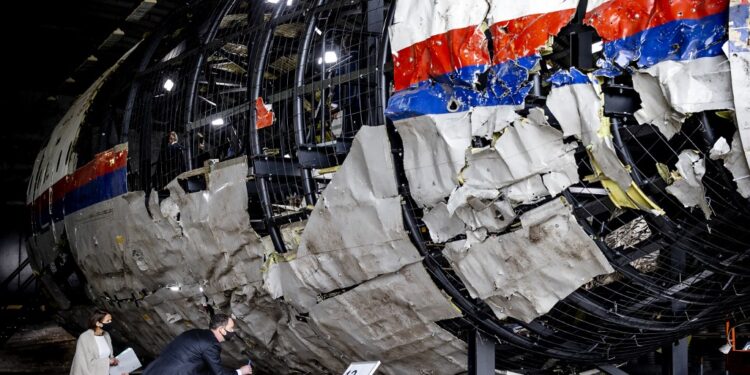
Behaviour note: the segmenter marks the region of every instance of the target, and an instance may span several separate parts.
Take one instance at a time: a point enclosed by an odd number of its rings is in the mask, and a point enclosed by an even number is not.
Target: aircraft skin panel
[[[77,211],[102,201],[107,200],[127,192],[127,170],[126,166],[128,154],[127,144],[122,144],[98,154],[89,162],[71,174],[63,177],[33,201],[31,205],[32,213],[32,222],[40,228],[63,219],[65,215],[69,215]]]

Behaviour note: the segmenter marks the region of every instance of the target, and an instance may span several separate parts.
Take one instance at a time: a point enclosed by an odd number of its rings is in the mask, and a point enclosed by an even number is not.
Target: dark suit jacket
[[[192,374],[237,375],[236,370],[230,370],[222,367],[220,357],[221,349],[220,344],[210,330],[202,329],[192,329],[184,332],[175,338],[162,352],[159,357],[146,368],[142,375],[177,375]]]

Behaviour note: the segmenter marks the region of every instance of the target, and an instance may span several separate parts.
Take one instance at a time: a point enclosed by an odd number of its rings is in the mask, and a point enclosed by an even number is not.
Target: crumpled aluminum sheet
[[[430,232],[430,236],[432,240],[438,243],[444,243],[457,236],[464,233],[466,224],[458,217],[453,215],[448,211],[446,203],[441,202],[425,213],[422,219]]]
[[[422,206],[431,207],[440,202],[454,190],[458,184],[458,174],[465,163],[465,153],[471,144],[472,134],[472,127],[469,113],[463,112],[445,115],[422,116],[394,122],[403,143],[403,163],[413,199]]]
[[[710,153],[711,159],[723,159],[724,163],[724,167],[730,171],[738,187],[737,190],[743,198],[750,198],[750,168],[748,167],[747,160],[742,153],[740,137],[735,135],[732,140],[731,149],[723,137],[719,138]]]
[[[488,304],[499,319],[511,317],[528,322],[546,313],[559,301],[597,276],[614,272],[612,268],[595,243],[583,230],[576,221],[569,206],[561,199],[555,199],[521,215],[521,228],[508,234],[488,237],[484,242],[474,244],[466,248],[463,241],[449,242],[443,252],[473,297],[482,299]]]
[[[323,293],[352,286],[380,275],[395,272],[408,264],[420,261],[421,257],[410,241],[401,219],[401,199],[398,194],[390,146],[385,126],[363,127],[357,134],[347,158],[322,194],[305,227],[295,258],[289,264],[300,282],[319,293]]]
[[[315,306],[310,312],[310,318],[318,326],[324,338],[337,338],[329,342],[348,358],[376,358],[384,364],[379,371],[388,374],[415,374],[420,373],[443,374],[454,374],[466,370],[466,344],[438,326],[434,322],[458,317],[462,315],[436,287],[421,264],[412,264],[393,274],[385,275],[361,284],[351,291],[326,300]]]
[[[493,146],[498,156],[495,167],[501,169],[487,175],[482,175],[481,167],[474,168],[472,164],[473,160],[467,160],[467,166],[462,173],[467,186],[486,187],[487,182],[497,188],[504,187],[523,180],[536,174],[543,174],[551,172],[558,172],[567,176],[570,184],[577,182],[579,178],[574,154],[575,146],[563,142],[563,133],[548,124],[542,110],[534,107],[530,112],[528,117],[516,121],[512,127],[506,128],[495,142]]]
[[[633,82],[634,88],[642,97],[642,108],[634,114],[639,123],[644,124],[650,123],[656,126],[667,139],[671,139],[673,135],[680,131],[682,124],[689,114],[701,112],[706,110],[729,109],[734,109],[734,100],[732,91],[726,89],[731,85],[730,67],[725,56],[718,56],[686,61],[665,61],[647,69],[643,69],[633,75]]]
[[[550,111],[560,123],[565,136],[574,136],[581,141],[607,177],[617,182],[621,189],[626,190],[633,181],[618,156],[613,145],[609,122],[604,120],[599,86],[592,78],[585,75],[574,68],[569,71],[558,71],[551,79],[553,85],[546,103]]]
[[[159,206],[156,193],[152,193],[147,201],[144,192],[132,192],[91,206],[66,217],[65,224],[73,254],[89,282],[92,299],[99,301],[104,294],[113,300],[131,298],[134,292],[155,291],[143,300],[146,312],[152,308],[166,321],[195,321],[201,314],[190,316],[187,311],[199,311],[195,306],[200,304],[198,288],[202,287],[206,294],[221,294],[225,291],[261,281],[258,270],[262,264],[263,249],[260,239],[251,228],[247,211],[247,194],[245,184],[248,163],[244,158],[218,164],[207,176],[208,190],[185,194],[175,180],[168,186],[172,195],[161,203],[180,213],[179,221],[173,216],[165,215]],[[157,353],[163,343],[160,337],[151,338],[138,336],[143,346]],[[129,324],[140,327],[141,313],[119,319],[133,319]],[[177,296],[188,292],[192,297],[188,301]],[[180,287],[179,293],[164,288],[169,286]]]
[[[702,181],[706,171],[705,160],[701,157],[699,152],[694,150],[683,150],[678,157],[676,165],[677,170],[672,173],[674,181],[670,185],[666,187],[667,192],[674,196],[686,207],[700,207],[704,214],[706,219],[710,219],[712,212],[706,199],[704,187]]]
[[[497,233],[506,229],[515,219],[514,205],[535,203],[553,194],[557,194],[579,180],[576,161],[574,156],[575,145],[563,142],[563,133],[549,125],[541,109],[532,109],[526,119],[517,115],[510,116],[497,111],[500,126],[494,125],[498,132],[493,132],[493,145],[482,148],[467,149],[458,179],[459,185],[449,195],[447,205],[441,200],[434,202],[435,207],[426,213],[425,222],[435,242],[445,242],[456,235],[460,228],[466,228],[469,241],[483,241],[487,233]],[[458,219],[460,224],[450,227]],[[513,124],[506,122],[513,118]]]

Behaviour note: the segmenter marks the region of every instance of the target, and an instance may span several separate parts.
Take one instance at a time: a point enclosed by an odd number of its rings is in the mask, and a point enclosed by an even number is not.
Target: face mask
[[[232,331],[227,331],[225,330],[226,333],[223,335],[226,341],[230,341],[232,338],[236,336],[236,333]]]
[[[110,328],[111,326],[111,322],[100,322],[100,328],[103,328],[101,329],[106,330]]]

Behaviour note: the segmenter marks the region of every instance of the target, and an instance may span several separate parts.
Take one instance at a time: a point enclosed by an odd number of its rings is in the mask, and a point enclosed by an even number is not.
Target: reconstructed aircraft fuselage
[[[474,330],[496,340],[496,368],[530,372],[621,362],[725,320],[746,320],[750,288],[750,170],[750,84],[747,1],[668,1],[346,0],[275,1],[204,0],[190,3],[126,55],[78,98],[37,157],[27,192],[33,230],[29,253],[46,289],[68,322],[82,322],[95,305],[113,312],[116,336],[136,346],[141,355],[154,356],[174,336],[191,327],[204,327],[212,310],[234,314],[242,341],[228,344],[224,354],[238,363],[251,356],[259,372],[340,372],[353,360],[381,360],[383,374],[455,374],[467,370],[467,341]]]

